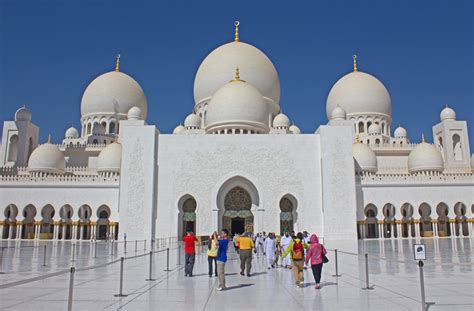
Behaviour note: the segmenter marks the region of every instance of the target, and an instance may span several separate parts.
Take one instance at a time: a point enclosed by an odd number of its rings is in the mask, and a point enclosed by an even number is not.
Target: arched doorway
[[[365,221],[366,223],[366,238],[377,238],[379,237],[377,216],[377,208],[376,206],[372,204],[368,204],[365,209],[364,213],[366,217]]]
[[[466,214],[466,206],[465,204],[461,202],[457,202],[454,207],[454,212],[456,216],[455,221],[455,232],[456,236],[463,236],[461,235],[467,236],[469,235],[468,228],[468,226]]]
[[[63,239],[67,240],[72,239],[72,223],[73,209],[70,205],[66,204],[67,205],[62,206],[59,213],[60,219],[61,217],[60,224],[58,238],[59,239]]]
[[[402,219],[401,220],[401,231],[402,237],[415,237],[415,226],[414,222],[413,215],[414,210],[412,205],[409,203],[404,203],[401,208]]]
[[[439,203],[436,209],[436,211],[438,215],[438,224],[437,222],[438,236],[440,237],[451,236],[451,232],[449,222],[449,218],[448,216],[449,210],[448,206],[444,203]]]
[[[422,203],[419,208],[420,220],[420,236],[423,237],[432,237],[433,235],[433,229],[431,216],[431,207],[426,203]]]
[[[97,218],[98,216],[97,224],[97,228],[96,239],[99,240],[106,240],[111,238],[109,235],[109,227],[110,223],[109,218],[111,214],[109,209],[108,206],[103,205],[102,204],[97,211]]]
[[[83,205],[79,208],[78,213],[78,217],[79,217],[77,233],[77,239],[89,240],[91,237],[91,223],[90,219],[92,215],[92,210],[90,206],[87,205]]]
[[[18,214],[18,210],[17,206],[13,204],[9,204],[4,211],[4,218],[5,216],[3,227],[2,238],[5,239],[15,239],[17,236],[17,229],[16,218]]]
[[[179,229],[178,235],[181,237],[185,235],[189,231],[196,232],[196,210],[197,204],[195,199],[190,195],[186,195],[180,199],[179,204],[179,217],[178,231]]]
[[[238,186],[231,189],[226,195],[224,201],[224,212],[222,222],[222,227],[228,230],[232,235],[236,234],[240,234],[244,232],[253,232],[253,224],[254,218],[251,211],[252,201],[250,194],[243,188]]]
[[[48,204],[49,205],[44,206],[41,212],[42,220],[41,219],[40,234],[40,239],[53,239],[54,227],[54,222],[53,218],[55,213],[54,209],[52,205]]]
[[[283,235],[286,231],[290,232],[294,231],[295,218],[296,206],[296,200],[293,196],[289,195],[285,195],[280,201],[280,234]]]
[[[21,238],[24,239],[34,239],[36,230],[35,229],[35,217],[37,212],[35,206],[34,206],[30,204],[23,209],[23,215],[24,219],[22,223],[22,231]]]
[[[389,203],[384,205],[382,212],[384,217],[384,223],[383,227],[384,229],[383,236],[386,238],[397,237],[397,230],[395,220],[395,207],[393,204]]]

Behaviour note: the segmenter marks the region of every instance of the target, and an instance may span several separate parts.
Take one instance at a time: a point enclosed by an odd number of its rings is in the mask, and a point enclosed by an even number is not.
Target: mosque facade
[[[281,110],[279,77],[273,63],[261,50],[240,40],[237,22],[234,41],[218,47],[205,57],[197,71],[194,84],[194,106],[182,125],[178,125],[172,133],[161,133],[155,125],[147,124],[147,99],[141,86],[129,75],[121,71],[119,56],[115,70],[100,75],[87,85],[81,100],[81,129],[68,128],[61,143],[39,142],[39,128],[33,121],[31,112],[25,107],[18,108],[13,121],[4,121],[0,151],[0,239],[100,240],[113,239],[152,239],[159,237],[178,237],[191,229],[199,236],[209,235],[215,230],[226,228],[232,233],[271,231],[279,233],[304,230],[315,232],[326,240],[344,240],[425,237],[471,236],[474,219],[474,158],[471,154],[466,121],[459,120],[453,108],[445,106],[432,127],[434,142],[413,142],[404,128],[399,126],[392,132],[392,105],[389,91],[379,79],[358,69],[355,56],[352,69],[335,83],[329,91],[326,104],[327,124],[320,125],[315,133],[302,133]]]

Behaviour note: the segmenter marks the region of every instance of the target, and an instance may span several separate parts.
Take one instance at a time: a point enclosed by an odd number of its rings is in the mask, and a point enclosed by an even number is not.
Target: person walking
[[[207,252],[208,259],[209,277],[212,277],[213,271],[213,262],[214,264],[214,269],[216,278],[218,276],[217,271],[217,260],[216,262],[218,247],[218,236],[217,232],[215,232],[211,235],[209,243],[209,248]]]
[[[310,243],[310,237],[308,232],[307,231],[303,231],[303,242],[309,245]],[[307,265],[305,261],[304,268],[305,269],[307,269]],[[304,255],[306,256],[306,251],[305,249]]]
[[[261,256],[260,255],[260,246],[261,240],[260,233],[257,233],[257,234],[254,241],[255,247],[255,252],[257,257]]]
[[[279,267],[279,258],[280,258],[282,253],[281,252],[280,240],[281,238],[282,237],[278,236],[276,237],[275,238],[275,256],[274,263],[277,268]]]
[[[304,279],[303,274],[304,260],[305,262],[304,253],[304,249],[309,247],[307,245],[303,240],[303,235],[299,231],[295,238],[290,244],[283,255],[283,257],[287,256],[291,253],[291,259],[293,272],[296,286],[302,289]]]
[[[218,292],[226,289],[225,278],[225,266],[227,259],[227,252],[229,241],[227,237],[228,237],[228,230],[226,229],[222,229],[220,238],[218,241],[218,248],[216,260],[217,264],[217,272],[218,276],[219,284],[217,288]]]
[[[235,252],[238,254],[240,253],[239,250],[239,246],[238,241],[239,235],[237,234],[235,234],[233,238],[233,243]]]
[[[276,248],[274,236],[272,233],[269,233],[264,242],[264,251],[267,261],[267,267],[269,270],[274,267],[274,263],[275,257]]]
[[[288,247],[292,241],[292,239],[290,236],[288,231],[287,230],[282,238],[281,236],[280,244],[281,252],[282,254],[285,253]],[[286,268],[291,268],[289,255],[285,256],[282,255],[282,260],[282,266]]]
[[[247,276],[250,276],[252,257],[252,250],[255,246],[255,245],[252,239],[249,235],[248,233],[245,233],[239,237],[238,240],[240,252],[241,267],[240,265],[241,270],[240,274],[243,276],[246,269],[246,271]]]
[[[198,241],[197,239],[194,235],[192,231],[188,231],[186,236],[183,237],[183,241],[185,246],[185,276],[193,277],[192,276],[192,275],[195,259],[195,242]]]
[[[318,238],[316,234],[312,234],[310,238],[310,246],[307,251],[305,261],[307,266],[310,260],[312,270],[316,285],[315,288],[319,289],[321,288],[320,284],[321,274],[323,266],[323,259],[327,252],[323,244],[320,244]]]

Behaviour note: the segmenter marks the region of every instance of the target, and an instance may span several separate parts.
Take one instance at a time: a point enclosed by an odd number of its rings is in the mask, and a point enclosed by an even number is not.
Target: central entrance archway
[[[236,186],[227,193],[224,200],[224,212],[222,222],[222,227],[228,230],[232,235],[236,234],[240,234],[244,232],[253,232],[253,226],[254,218],[251,211],[252,201],[250,194],[243,188],[239,186]]]

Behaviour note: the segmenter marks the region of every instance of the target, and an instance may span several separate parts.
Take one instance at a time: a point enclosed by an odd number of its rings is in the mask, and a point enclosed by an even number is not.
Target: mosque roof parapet
[[[474,173],[450,173],[428,172],[420,172],[415,174],[401,173],[364,174],[366,173],[356,174],[356,182],[362,185],[369,185],[374,186],[392,184],[414,184],[419,185],[425,183],[429,184],[446,183],[453,183],[470,184],[474,186]]]
[[[34,184],[42,184],[67,186],[70,185],[78,186],[79,185],[102,184],[110,186],[119,186],[120,175],[111,173],[110,174],[96,175],[55,175],[39,173],[36,173],[31,175],[0,175],[0,182],[3,184],[17,184],[22,186],[26,186]]]

